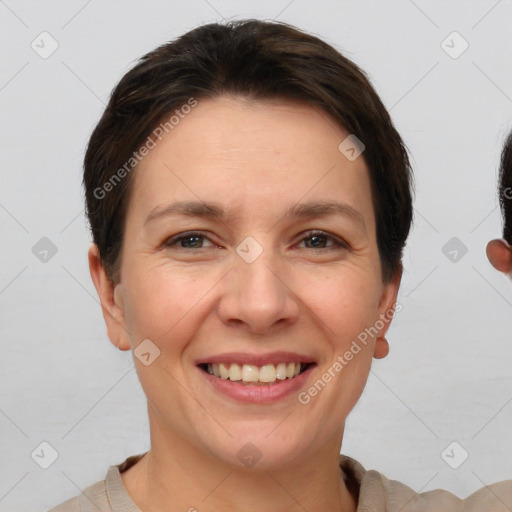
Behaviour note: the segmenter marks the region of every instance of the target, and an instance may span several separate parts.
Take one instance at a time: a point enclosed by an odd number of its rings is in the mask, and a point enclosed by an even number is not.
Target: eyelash
[[[316,230],[306,232],[299,242],[316,237],[320,237],[332,242],[332,246],[319,248],[327,251],[335,249],[351,249],[348,243],[341,239],[325,232]],[[203,232],[190,232],[172,237],[166,240],[163,244],[164,247],[168,248],[172,248],[179,242],[192,238],[198,238],[209,239]],[[191,248],[183,247],[178,247],[178,249],[186,250]],[[195,250],[208,249],[208,247],[201,247]],[[305,249],[315,251],[315,248],[307,248]]]

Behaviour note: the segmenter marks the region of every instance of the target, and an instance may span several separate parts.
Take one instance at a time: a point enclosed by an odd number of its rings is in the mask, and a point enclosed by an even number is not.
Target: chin
[[[231,431],[233,437],[223,436],[222,440],[212,446],[212,438],[208,439],[209,450],[213,455],[227,464],[238,468],[254,471],[272,471],[294,463],[299,455],[303,456],[307,451],[308,442],[296,426],[289,425],[296,428],[284,429],[279,434],[277,433],[279,421],[274,422],[271,429],[250,428],[246,427],[237,433]],[[273,433],[272,428],[276,430]]]

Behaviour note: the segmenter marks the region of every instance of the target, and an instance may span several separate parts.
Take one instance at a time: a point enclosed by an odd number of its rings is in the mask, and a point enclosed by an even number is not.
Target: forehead
[[[324,111],[307,104],[284,100],[254,101],[238,98],[221,97],[201,101],[157,142],[156,147],[139,163],[134,176],[134,207],[147,210],[173,200],[223,200],[239,210],[252,205],[261,208],[277,208],[281,203],[284,209],[303,199],[342,200],[364,210],[372,205],[368,172],[363,157],[351,161],[339,151],[339,145],[349,134]]]

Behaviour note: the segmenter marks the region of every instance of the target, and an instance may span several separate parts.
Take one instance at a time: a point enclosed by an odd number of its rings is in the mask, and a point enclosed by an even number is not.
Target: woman
[[[310,511],[459,510],[463,501],[443,490],[420,494],[340,454],[345,420],[364,389],[373,357],[382,359],[389,351],[385,336],[394,312],[402,270],[401,257],[412,219],[411,174],[407,153],[381,101],[360,69],[324,42],[284,24],[251,20],[202,26],[146,55],[119,83],[88,145],[84,169],[87,209],[94,241],[89,253],[90,273],[100,298],[110,341],[121,350],[133,350],[135,365],[148,402],[151,450],[109,468],[107,477],[52,511],[131,511],[306,510]],[[465,500],[466,510],[505,510],[502,497],[511,487],[497,483]]]
[[[499,199],[504,222],[503,235],[503,239],[498,239],[490,241],[487,246],[487,255],[491,263],[496,269],[512,278],[512,133],[510,133],[506,141],[502,152],[499,179]]]

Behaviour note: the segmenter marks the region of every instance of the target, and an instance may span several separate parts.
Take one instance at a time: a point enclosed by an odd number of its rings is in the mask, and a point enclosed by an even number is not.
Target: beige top
[[[462,500],[446,490],[434,490],[419,494],[400,482],[388,479],[375,470],[365,470],[361,464],[349,457],[340,454],[340,466],[343,471],[348,490],[357,498],[357,512],[512,512],[512,480],[502,481],[481,489]],[[85,489],[81,495],[71,499],[50,510],[50,512],[142,512],[134,503],[125,488],[120,474],[133,465],[146,454],[139,454],[128,458],[121,464],[109,467],[105,480],[100,481]]]

